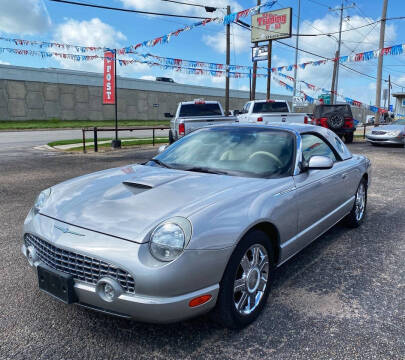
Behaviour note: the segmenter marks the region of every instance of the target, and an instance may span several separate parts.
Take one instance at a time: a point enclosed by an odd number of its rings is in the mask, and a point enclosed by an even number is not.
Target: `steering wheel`
[[[258,151],[256,152],[255,152],[249,156],[248,160],[250,160],[254,157],[260,155],[264,155],[269,157],[273,160],[281,167],[283,167],[283,163],[273,154],[265,151]]]

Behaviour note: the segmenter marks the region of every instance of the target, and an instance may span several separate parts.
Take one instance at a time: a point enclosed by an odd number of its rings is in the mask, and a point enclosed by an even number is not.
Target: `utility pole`
[[[342,32],[343,14],[343,10],[355,7],[355,6],[354,2],[351,6],[344,7],[344,0],[342,0],[341,5],[341,7],[337,9],[331,9],[330,7],[330,10],[339,10],[340,12],[340,21],[339,30],[338,45],[336,65],[335,88],[333,89],[335,93],[332,94],[333,99],[335,104],[336,100],[336,94],[338,90],[339,71],[340,59],[341,42]]]
[[[267,99],[270,100],[270,93],[271,75],[271,65],[272,47],[272,40],[269,40],[268,47],[268,56],[267,69],[268,67],[267,74]]]
[[[380,108],[381,102],[381,92],[382,72],[383,62],[382,49],[384,48],[385,32],[385,27],[387,10],[388,0],[384,0],[382,11],[380,27],[379,51],[377,71],[376,96],[376,102],[375,100],[376,107]],[[375,125],[379,126],[380,119],[380,115],[381,114],[377,113],[375,119]]]
[[[225,95],[225,115],[228,116],[229,112],[229,90],[230,80],[229,75],[230,75],[229,71],[230,59],[230,24],[229,22],[226,26],[226,74]],[[227,7],[227,16],[231,13],[229,4]]]
[[[252,93],[250,101],[255,99],[256,89],[256,83],[257,65],[257,61],[254,61],[253,64],[253,70],[252,87]],[[257,6],[261,5],[261,0],[257,0]],[[254,45],[254,47],[256,47],[258,46],[258,42],[255,42]]]
[[[297,70],[298,54],[299,37],[300,17],[300,4],[301,0],[298,0],[298,13],[297,26],[297,30],[295,56],[294,76],[293,93],[293,112],[295,108],[294,105],[294,98],[296,95],[297,74]]]
[[[388,79],[388,112],[390,108],[390,104],[391,88],[391,79],[389,74]]]
[[[335,85],[337,66],[337,60],[334,61],[334,62],[332,78],[331,90],[330,103],[333,104],[336,102],[334,100],[335,96]],[[336,51],[335,55],[335,59],[339,58],[338,57],[338,51]]]

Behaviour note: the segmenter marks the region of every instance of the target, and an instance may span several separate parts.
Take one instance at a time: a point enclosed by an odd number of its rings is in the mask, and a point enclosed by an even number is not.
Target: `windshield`
[[[290,175],[293,169],[294,147],[294,136],[289,131],[261,128],[231,127],[204,128],[190,134],[173,144],[165,151],[154,158],[148,165],[153,166],[164,166],[177,169],[213,173],[220,173],[229,175],[253,177],[282,177]]]
[[[260,103],[255,103],[253,109],[252,113],[265,113],[284,112],[289,112],[287,104],[283,102],[258,102]]]
[[[179,116],[180,117],[184,117],[205,116],[213,116],[217,115],[220,116],[222,115],[220,107],[217,103],[212,103],[210,104],[189,104],[181,105]]]
[[[405,125],[405,119],[398,119],[400,120],[393,121],[392,124],[395,125]]]
[[[338,104],[336,105],[321,105],[315,106],[314,111],[314,117],[316,118],[327,117],[331,115],[336,113],[344,116],[345,117],[352,117],[352,113],[350,105],[342,104]]]

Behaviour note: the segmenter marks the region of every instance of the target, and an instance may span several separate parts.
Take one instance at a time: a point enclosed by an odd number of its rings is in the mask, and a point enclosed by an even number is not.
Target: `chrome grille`
[[[25,242],[26,246],[32,245],[35,249],[40,260],[50,267],[59,271],[72,275],[75,280],[80,280],[95,285],[100,278],[105,277],[110,277],[117,280],[125,291],[132,294],[135,293],[135,283],[133,277],[127,272],[113,265],[103,261],[59,248],[31,234],[25,234]]]
[[[375,130],[374,131],[373,129],[372,134],[377,135],[385,135],[386,133],[385,131]]]

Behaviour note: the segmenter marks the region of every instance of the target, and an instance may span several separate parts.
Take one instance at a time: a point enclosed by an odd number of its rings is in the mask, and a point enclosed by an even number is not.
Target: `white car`
[[[262,123],[266,124],[283,122],[284,123],[293,123],[308,124],[310,120],[306,113],[291,113],[288,102],[284,100],[254,100],[246,103],[238,117],[238,121],[241,123]]]

